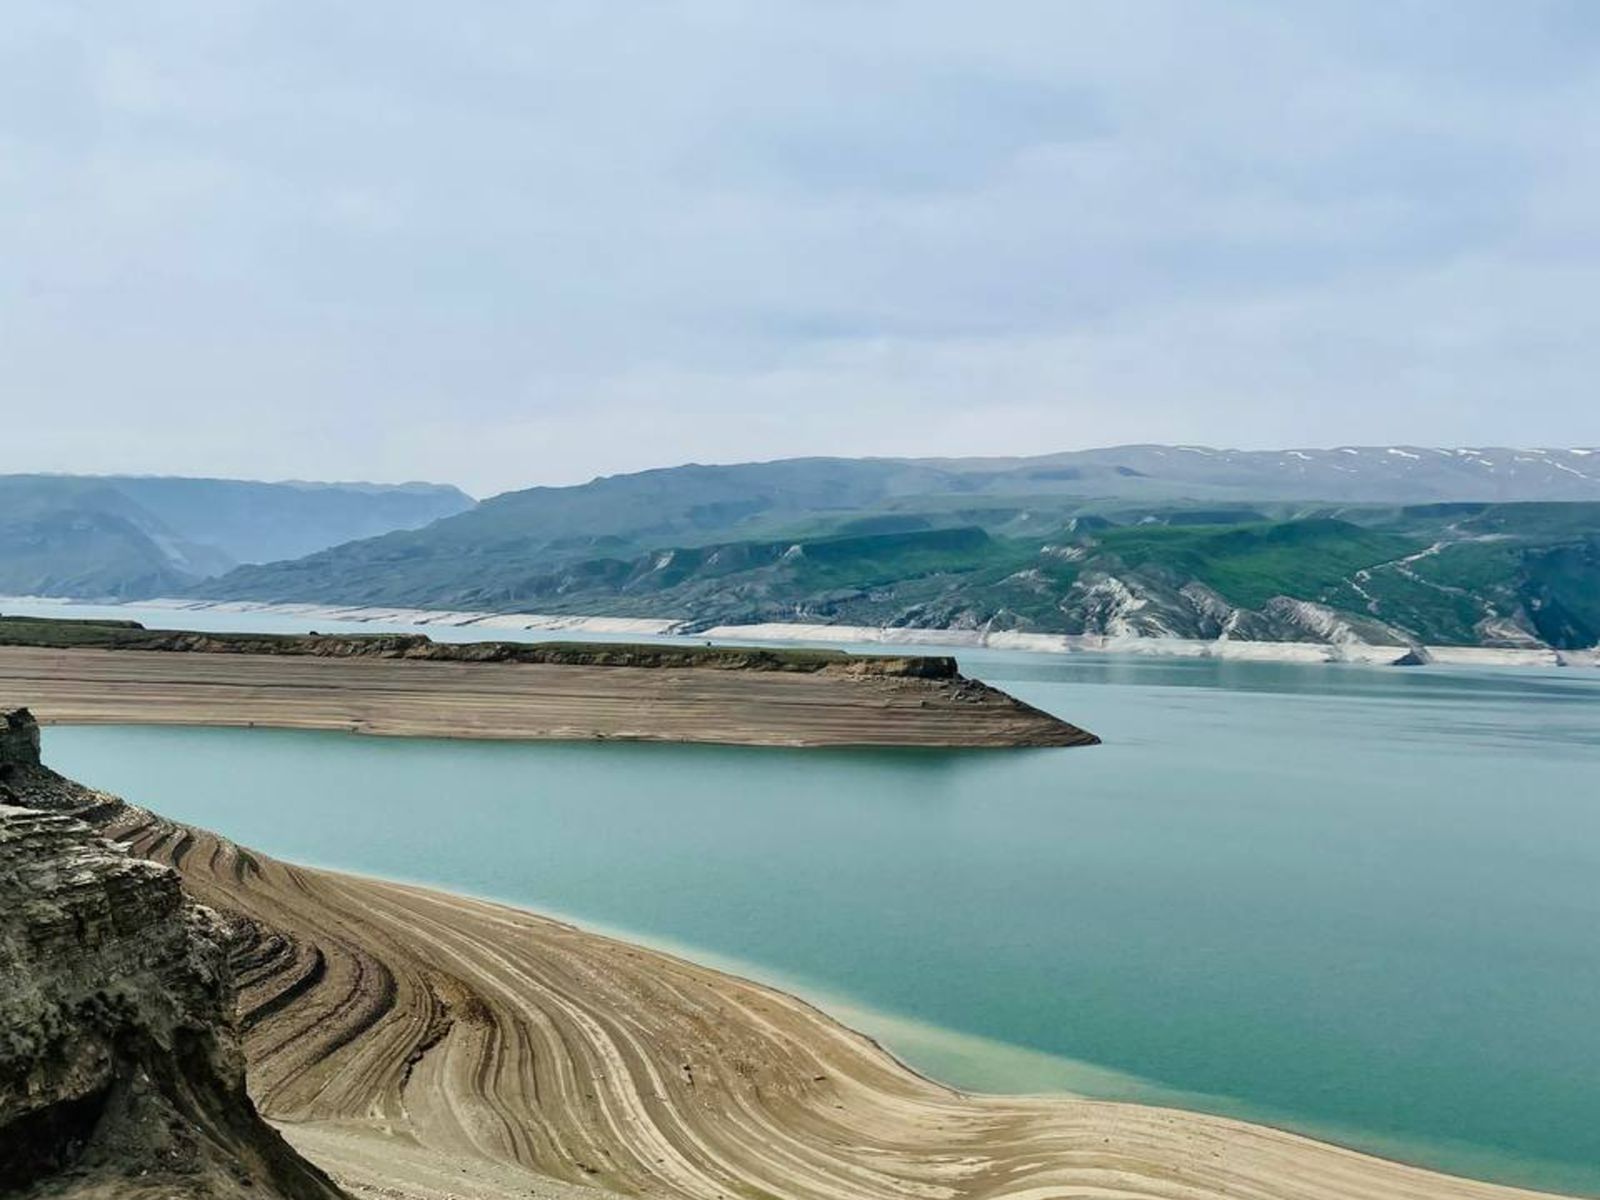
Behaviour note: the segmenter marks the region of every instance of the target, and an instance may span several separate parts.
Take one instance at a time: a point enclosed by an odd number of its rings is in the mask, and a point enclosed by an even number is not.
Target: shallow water
[[[962,652],[963,668],[1103,735],[1102,748],[1008,752],[796,751],[726,747],[404,741],[276,731],[92,728],[47,730],[46,755],[62,771],[289,859],[409,879],[507,900],[661,943],[799,990],[878,1036],[915,1066],[960,1085],[998,1090],[1069,1089],[1109,1097],[1170,1102],[1273,1122],[1428,1165],[1535,1186],[1600,1194],[1600,672],[1454,671]]]

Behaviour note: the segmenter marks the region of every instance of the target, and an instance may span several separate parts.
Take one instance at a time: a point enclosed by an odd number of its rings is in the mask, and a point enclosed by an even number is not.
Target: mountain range
[[[427,523],[470,507],[474,501],[456,488],[431,484],[377,485],[368,484],[268,483],[196,478],[0,475],[0,594],[133,598],[181,591],[201,579],[221,574],[238,564],[297,557],[334,544]]]
[[[1131,446],[1011,459],[796,459],[722,466],[688,465],[506,493],[475,505],[453,488],[339,489],[339,503],[386,527],[378,536],[337,538],[338,522],[306,515],[292,533],[314,548],[263,562],[270,538],[250,533],[251,504],[278,513],[276,491],[217,508],[211,526],[184,519],[186,504],[108,480],[76,481],[78,505],[98,514],[79,531],[81,567],[57,574],[57,594],[192,597],[482,611],[661,617],[688,627],[785,622],[1250,639],[1584,647],[1600,642],[1600,452],[1398,446],[1249,452],[1190,446]],[[135,525],[165,558],[164,572],[100,529],[115,518]],[[14,550],[0,543],[0,591],[16,571]],[[161,481],[172,494],[218,481]],[[325,488],[331,485],[238,485],[239,489]]]

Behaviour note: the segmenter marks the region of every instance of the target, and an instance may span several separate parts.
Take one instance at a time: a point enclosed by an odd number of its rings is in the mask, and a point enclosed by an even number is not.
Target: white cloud
[[[821,453],[1005,453],[1119,441],[1552,443],[1600,441],[1595,378],[1600,136],[1584,118],[1600,101],[1594,9],[1584,4],[1077,2],[684,3],[326,7],[207,3],[156,6],[22,4],[0,36],[0,407],[28,414],[27,433],[0,442],[0,469],[147,470],[282,476],[444,477],[486,490],[670,462]]]

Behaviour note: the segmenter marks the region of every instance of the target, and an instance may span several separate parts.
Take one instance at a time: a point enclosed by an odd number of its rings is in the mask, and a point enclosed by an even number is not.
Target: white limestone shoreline
[[[767,624],[742,626],[718,626],[696,635],[711,639],[841,643],[870,645],[967,647],[1057,654],[1098,653],[1271,662],[1391,664],[1410,648],[1357,642],[1318,643],[1105,635],[1072,635],[1001,631],[886,628],[793,624]],[[1422,646],[1429,660],[1438,664],[1473,666],[1600,666],[1600,650],[1560,651],[1545,647],[1514,648],[1449,646]]]
[[[264,615],[354,623],[482,630],[486,632],[567,634],[587,637],[680,638],[710,641],[939,649],[984,649],[1053,654],[1115,654],[1266,662],[1391,664],[1409,648],[1360,642],[1280,642],[1115,635],[1073,635],[994,630],[888,627],[787,623],[724,625],[693,631],[687,622],[667,619],[436,610],[393,607],[162,598],[123,604],[44,597],[0,597],[0,614],[10,604],[141,609],[180,613]],[[1557,650],[1546,647],[1429,646],[1422,647],[1429,662],[1451,666],[1600,667],[1600,648]]]

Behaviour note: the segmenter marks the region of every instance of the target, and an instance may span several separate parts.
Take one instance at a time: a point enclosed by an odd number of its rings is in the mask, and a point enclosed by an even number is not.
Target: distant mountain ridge
[[[1014,459],[925,459],[921,464],[1000,484],[1009,490],[1019,478],[1062,485],[1067,489],[1094,484],[1102,495],[1153,497],[1162,493],[1193,498],[1226,495],[1237,498],[1419,503],[1431,501],[1475,501],[1496,502],[1600,499],[1600,448],[1524,449],[1497,447],[1342,446],[1333,448],[1251,451],[1194,446],[1133,445]]]
[[[296,481],[268,482],[193,477],[109,476],[99,481],[119,491],[189,540],[220,550],[236,563],[257,563],[297,557],[334,544],[379,535],[395,529],[418,527],[473,507],[474,500],[452,485],[418,482],[395,484]]]
[[[1136,446],[1017,459],[798,459],[726,466],[689,465],[509,493],[427,527],[333,547],[292,561],[241,568],[199,585],[190,593],[211,598],[672,618],[695,626],[778,621],[1244,638],[1587,645],[1600,637],[1600,614],[1586,596],[1600,594],[1600,456],[1593,452],[1388,447],[1270,452]]]
[[[1257,641],[1359,642],[1404,647],[1418,644],[1585,649],[1600,643],[1600,502],[1334,507],[1271,514],[1190,507],[1123,509],[1112,518],[1090,514],[1067,520],[1049,538],[1004,536],[971,526],[877,531],[658,549],[627,557],[592,557],[493,574],[454,578],[449,596],[429,602],[423,576],[415,593],[368,601],[364,576],[339,587],[302,583],[298,598],[359,606],[368,603],[464,610],[659,618],[679,622],[685,630],[756,624],[839,625]],[[259,599],[264,587],[241,572],[240,590]]]
[[[533,488],[500,494],[423,532],[395,534],[337,549],[286,571],[288,577],[311,581],[403,560],[457,561],[465,569],[524,559],[539,563],[786,533],[812,519],[834,520],[845,514],[911,513],[923,516],[1011,507],[1063,510],[1063,500],[1212,501],[1233,504],[1270,500],[1408,504],[1461,501],[1487,502],[1600,500],[1600,450],[1436,449],[1413,447],[1346,447],[1324,450],[1242,451],[1186,446],[1134,445],[1019,458],[891,459],[802,458],[727,465],[693,464],[597,478],[583,485]],[[266,581],[271,572],[250,572],[248,578]],[[990,525],[987,515],[968,523]]]
[[[90,477],[55,475],[0,475],[0,594],[44,594],[65,596],[134,598],[178,591],[241,563],[295,557],[338,543],[426,523],[470,508],[474,501],[456,488],[431,484],[376,485],[362,484],[276,483],[173,477]]]

